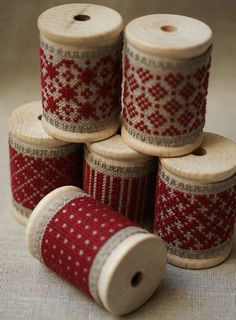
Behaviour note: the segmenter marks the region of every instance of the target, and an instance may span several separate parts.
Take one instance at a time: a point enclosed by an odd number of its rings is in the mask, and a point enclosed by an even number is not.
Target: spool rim
[[[108,45],[118,40],[123,28],[123,20],[120,14],[116,11],[107,7],[95,4],[77,3],[66,4],[53,7],[43,12],[38,19],[38,28],[43,35],[48,39],[59,44],[84,48],[94,48]],[[102,26],[102,30],[99,32],[98,28],[94,29],[93,21],[91,16],[94,10],[104,11],[104,15],[109,16],[110,25],[109,29]],[[58,20],[51,25],[50,22],[51,18],[56,15],[59,18],[64,19],[64,23],[68,23],[67,28],[60,30],[60,23],[57,25]],[[81,14],[89,16],[91,19],[77,21],[79,20],[73,18]],[[87,34],[79,34],[81,27],[86,29],[87,26]],[[78,24],[77,32],[70,32],[69,28],[77,27]],[[100,16],[96,25],[101,28],[101,21]],[[97,32],[94,36],[94,32],[89,33],[89,29],[95,30]],[[56,23],[57,27],[54,27]]]
[[[20,106],[11,112],[8,122],[8,129],[10,135],[24,143],[46,149],[53,148],[57,148],[66,146],[70,143],[66,142],[57,140],[52,137],[45,132],[42,127],[41,121],[39,117],[42,113],[41,101],[34,101],[27,103]],[[27,130],[30,123],[34,130]],[[28,118],[21,118],[24,112]],[[38,130],[38,134],[34,133]]]
[[[191,152],[201,145],[203,138],[202,134],[192,143],[181,146],[175,147],[169,147],[153,145],[147,143],[136,139],[130,135],[124,127],[122,127],[121,133],[122,137],[127,144],[132,148],[140,152],[143,152],[150,155],[160,157],[175,157],[185,155]]]
[[[37,205],[32,212],[28,220],[26,228],[25,238],[26,246],[28,250],[33,257],[37,259],[35,255],[34,240],[38,231],[40,227],[40,222],[44,216],[48,214],[47,208],[63,194],[73,192],[79,192],[83,191],[79,188],[74,186],[64,186],[56,189],[47,194]],[[41,256],[41,252],[37,254]]]
[[[227,179],[233,176],[236,172],[236,145],[230,140],[220,135],[208,132],[203,132],[203,143],[199,146],[203,149],[206,149],[207,153],[201,156],[197,155],[195,150],[184,157],[162,158],[160,161],[161,165],[168,171],[176,177],[179,178],[196,183],[216,183]]]
[[[92,154],[93,154],[104,159],[111,160],[120,161],[121,163],[125,162],[138,164],[150,161],[152,157],[148,155],[146,155],[135,150],[128,146],[119,134],[116,134],[111,137],[101,141],[87,144],[86,145],[87,150]],[[113,145],[117,144],[121,144],[121,148],[118,153],[115,149],[115,148],[110,149],[109,143]],[[123,151],[122,149],[123,146]]]
[[[12,205],[11,210],[11,214],[15,221],[20,224],[24,226],[26,226],[29,218],[28,218],[20,213],[21,212],[17,212],[19,211]]]
[[[105,308],[112,313],[116,315],[123,315],[132,312],[138,308],[148,300],[158,287],[163,276],[166,263],[166,250],[162,241],[157,237],[148,233],[139,233],[131,236],[122,242],[111,254],[104,265],[99,280],[98,287],[100,298]],[[139,263],[134,267],[138,254],[139,256]],[[157,251],[153,255],[153,250],[156,246]],[[119,297],[116,299],[113,297]],[[130,262],[132,260],[132,265]]]
[[[108,127],[99,131],[87,133],[83,133],[66,131],[63,130],[55,127],[48,122],[45,118],[42,118],[42,123],[44,130],[51,136],[55,138],[53,139],[59,139],[68,143],[86,143],[90,142],[99,141],[108,138],[116,133],[120,126],[120,123],[115,121]]]
[[[212,31],[208,25],[203,22],[193,18],[181,15],[167,14],[153,14],[137,18],[128,23],[125,29],[125,35],[128,43],[132,45],[133,47],[146,53],[166,57],[177,59],[187,59],[199,56],[208,50],[212,42]],[[191,31],[189,34],[186,26],[193,28],[194,26],[196,30],[200,30],[199,33],[202,33],[202,39],[196,37],[195,44],[191,38]],[[168,27],[173,25],[178,30],[175,32],[164,32],[163,27]],[[156,39],[153,43],[148,42],[146,34],[150,36],[151,31],[153,34],[153,38]],[[142,25],[142,23],[147,25],[145,29]],[[154,24],[156,28],[153,28]],[[186,28],[186,34],[184,34]]]
[[[210,268],[218,265],[224,262],[229,256],[231,252],[232,248],[232,243],[230,243],[228,247],[228,248],[225,249],[215,257],[203,259],[194,259],[184,258],[168,253],[167,254],[167,262],[171,264],[181,268],[197,270]]]

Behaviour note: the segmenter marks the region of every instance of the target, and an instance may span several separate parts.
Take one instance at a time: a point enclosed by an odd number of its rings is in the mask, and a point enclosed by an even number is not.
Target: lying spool
[[[114,134],[119,127],[121,75],[122,23],[122,18],[116,11],[102,6],[90,4],[68,4],[52,8],[41,14],[38,20],[41,41],[40,48],[41,82],[42,92],[43,114],[42,123],[48,134],[63,141],[76,142],[86,142],[102,140]]]
[[[196,269],[206,268],[214,266],[224,261],[230,253],[232,245],[232,238],[236,213],[236,145],[231,141],[221,136],[210,133],[205,133],[202,146],[187,156],[168,159],[160,159],[161,163],[157,179],[157,186],[155,216],[155,220],[154,225],[155,233],[159,235],[166,244],[168,253],[168,262],[180,267]]]
[[[55,190],[46,196],[37,206],[32,214],[28,223],[26,232],[28,248],[32,256],[54,271],[112,313],[119,315],[129,313],[143,304],[157,288],[162,277],[166,261],[166,250],[161,240],[155,236],[142,229],[128,219],[92,198],[76,187],[67,186]]]
[[[11,182],[12,196],[12,212],[13,216],[19,223],[26,224],[29,216],[36,205],[45,195],[54,189],[64,185],[71,184],[81,187],[82,181],[82,150],[81,145],[70,144],[56,140],[48,135],[42,128],[41,119],[42,115],[41,102],[32,102],[15,109],[11,114],[9,120],[9,137],[10,159]]]
[[[205,123],[206,101],[211,54],[212,32],[206,24],[191,18],[177,15],[155,14],[138,18],[130,22],[125,29],[126,43],[126,51],[124,71],[123,114],[123,121],[122,136],[126,143],[138,151],[155,156],[169,157],[187,154],[197,148],[202,142],[202,131]]]
[[[142,224],[148,221],[153,215],[153,211],[155,192],[155,180],[157,161],[151,157],[140,153],[130,148],[123,140],[119,134],[102,141],[85,145],[84,155],[83,190],[94,198],[107,205],[113,209],[127,216],[131,219]]]

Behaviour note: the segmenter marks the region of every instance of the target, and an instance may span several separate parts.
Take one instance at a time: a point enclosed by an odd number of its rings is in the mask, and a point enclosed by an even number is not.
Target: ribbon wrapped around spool
[[[169,159],[161,159],[160,169],[157,177],[156,202],[154,228],[155,233],[159,235],[166,244],[168,253],[168,261],[173,264],[181,267],[197,269],[205,268],[214,266],[225,260],[231,252],[232,242],[236,212],[236,145],[231,141],[221,136],[205,132],[202,146],[191,154],[184,157],[173,158]]]
[[[205,123],[206,101],[211,55],[211,47],[212,33],[209,27],[200,21],[183,16],[160,14],[155,14],[138,18],[130,22],[125,29],[126,43],[126,51],[124,71],[123,108],[123,121],[122,136],[128,145],[141,152],[152,155],[166,157],[186,154],[197,148],[202,143],[202,131]]]
[[[122,44],[122,18],[116,11],[102,6],[89,4],[69,4],[55,7],[48,10],[41,14],[38,20],[38,25],[40,32],[40,55],[43,116],[42,122],[45,129],[50,135],[63,141],[78,142],[88,142],[104,139],[114,134],[120,126],[119,116],[121,107],[120,107]]]
[[[9,142],[12,200],[12,213],[14,218],[21,223],[25,225],[32,211],[39,201],[49,192],[61,186],[71,184],[78,186],[82,186],[82,145],[67,143],[56,140],[48,135],[43,129],[41,122],[42,111],[41,108],[41,102],[32,102],[15,109],[11,114],[9,120]]]
[[[61,276],[112,313],[121,315],[133,311],[145,302],[157,288],[162,277],[166,261],[166,249],[160,239],[141,228],[124,216],[103,205],[83,192],[79,188],[68,186],[55,190],[42,199],[33,212],[28,223],[26,232],[28,248],[33,257],[37,259]]]
[[[155,192],[155,180],[157,161],[152,157],[140,153],[129,147],[123,140],[119,134],[102,141],[92,143],[85,146],[84,155],[83,184],[83,190],[94,198],[100,201],[115,210],[129,217],[130,219],[142,224],[149,221],[153,215],[153,211]]]

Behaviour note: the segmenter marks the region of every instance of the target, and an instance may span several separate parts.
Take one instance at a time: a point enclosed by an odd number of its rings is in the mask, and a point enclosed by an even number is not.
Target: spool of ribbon
[[[128,145],[141,152],[152,155],[166,157],[176,156],[186,154],[197,148],[202,143],[202,131],[205,123],[206,101],[211,55],[212,32],[208,26],[197,20],[183,16],[159,14],[136,18],[128,24],[125,31],[126,41],[126,51],[124,71],[123,108],[123,121],[122,136]]]
[[[41,14],[38,20],[38,25],[40,32],[40,56],[43,117],[42,122],[45,129],[50,135],[63,141],[78,142],[88,142],[104,139],[114,134],[119,127],[121,75],[122,27],[122,18],[116,11],[102,6],[89,4],[68,4],[52,8]]]
[[[158,234],[166,244],[168,253],[168,261],[173,264],[181,267],[197,269],[205,268],[214,266],[225,260],[231,252],[232,242],[236,212],[236,146],[232,141],[215,134],[205,133],[203,145],[192,154],[182,157],[167,159],[162,158],[157,180],[155,218],[154,228],[156,234]]]
[[[94,198],[98,200],[135,221],[142,224],[150,220],[153,215],[153,211],[155,192],[155,179],[157,163],[156,159],[138,152],[130,148],[123,140],[119,134],[105,140],[89,144],[85,148],[84,153],[83,190]]]
[[[78,186],[82,186],[82,146],[63,142],[56,140],[48,135],[43,129],[41,123],[42,110],[41,109],[41,102],[31,102],[14,110],[10,116],[9,121],[9,142],[11,181],[12,197],[12,213],[15,219],[25,225],[32,211],[39,201],[48,193],[56,188],[64,185],[71,184]]]
[[[40,261],[108,310],[114,314],[121,315],[133,311],[145,302],[157,288],[162,277],[166,259],[166,250],[161,240],[138,226],[122,215],[103,205],[76,187],[67,186],[55,190],[46,196],[38,205],[33,212],[27,225],[27,238],[28,248],[33,257]]]

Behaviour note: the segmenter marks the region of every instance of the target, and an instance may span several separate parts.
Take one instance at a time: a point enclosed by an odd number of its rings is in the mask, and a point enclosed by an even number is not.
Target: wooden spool
[[[73,184],[80,187],[82,183],[82,150],[81,145],[77,145],[60,141],[49,136],[44,130],[41,123],[42,112],[41,107],[41,102],[37,101],[26,104],[14,110],[11,114],[9,120],[9,134],[10,156],[11,181],[12,193],[12,213],[14,218],[21,224],[26,224],[29,216],[36,205],[47,193],[58,187],[69,184]]]
[[[92,4],[67,4],[52,8],[41,14],[38,20],[38,26],[41,38],[41,49],[40,53],[43,112],[42,123],[48,134],[63,141],[76,142],[88,142],[102,140],[114,134],[120,126],[119,120],[120,108],[121,66],[122,34],[122,18],[117,12],[109,8]]]
[[[160,160],[160,166],[157,185],[155,217],[155,231],[167,245],[168,259],[170,263],[180,267],[196,269],[206,268],[214,266],[222,262],[227,258],[231,251],[232,243],[232,237],[236,212],[236,145],[231,141],[221,136],[211,133],[204,133],[204,139],[202,145],[192,153],[186,156],[173,158],[164,158]]]
[[[131,312],[143,304],[152,294],[156,290],[163,275],[166,259],[166,250],[161,240],[138,226],[122,215],[103,205],[86,194],[80,189],[68,186],[55,190],[49,194],[38,204],[30,218],[26,231],[28,248],[31,255],[52,269],[113,314],[122,315]]]
[[[153,209],[155,193],[155,179],[157,162],[154,158],[136,151],[128,146],[123,140],[120,135],[117,134],[108,139],[101,141],[85,145],[84,158],[84,167],[83,190],[93,197],[117,211],[127,216],[131,219],[142,224],[149,221],[153,215]]]
[[[122,136],[126,143],[135,149],[146,154],[163,157],[169,157],[183,155],[189,153],[198,147],[202,142],[202,131],[205,121],[206,100],[210,62],[212,32],[207,25],[195,19],[177,15],[155,14],[138,18],[130,22],[125,29],[126,43],[126,53],[124,71],[123,109],[123,119]]]

